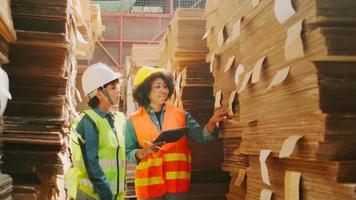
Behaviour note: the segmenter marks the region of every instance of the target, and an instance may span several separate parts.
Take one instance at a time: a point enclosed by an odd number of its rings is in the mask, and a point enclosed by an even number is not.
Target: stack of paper
[[[356,164],[355,161],[345,161],[341,162],[331,161],[316,161],[292,160],[273,158],[269,158],[266,163],[267,167],[267,175],[270,182],[270,186],[264,182],[260,162],[258,156],[250,156],[250,166],[247,171],[248,176],[247,183],[248,192],[246,198],[249,199],[260,199],[260,194],[263,189],[267,189],[273,192],[273,199],[279,200],[288,199],[313,199],[311,200],[324,199],[336,200],[345,199],[356,199],[355,191],[356,187],[355,184],[341,184],[336,182],[348,183],[353,182],[356,176],[355,171]]]
[[[133,44],[132,48],[130,61],[131,61],[130,75],[132,75],[136,74],[136,73],[140,67],[145,66],[152,66],[159,67],[160,49],[159,45],[155,45],[137,44]]]
[[[9,43],[15,41],[16,39],[16,33],[13,24],[13,23],[10,5],[11,7],[11,1],[9,0],[2,0],[0,4],[0,65],[5,64],[9,62],[8,55],[9,47]]]
[[[13,18],[18,40],[12,43],[9,54],[10,63],[4,66],[4,70],[8,73],[11,87],[12,99],[8,104],[4,117],[3,135],[0,137],[4,144],[4,160],[3,171],[11,175],[14,181],[14,190],[12,195],[14,199],[65,199],[67,195],[64,186],[64,175],[70,164],[69,154],[67,146],[70,122],[77,113],[75,109],[75,102],[76,92],[75,81],[77,70],[76,60],[78,55],[77,50],[78,31],[83,34],[80,28],[89,25],[91,18],[88,1],[21,0],[12,0],[12,6]],[[92,29],[86,29],[88,35],[94,35]],[[89,45],[94,45],[92,40],[88,41]]]
[[[0,200],[8,200],[12,199],[11,197],[11,193],[13,189],[12,186],[12,179],[9,175],[0,173]]]
[[[352,178],[347,181],[338,179],[336,174],[347,174],[348,169],[341,168],[334,173],[315,178],[319,169],[315,166],[322,163],[336,166],[344,162],[350,162],[354,168],[356,138],[355,131],[356,108],[354,103],[356,94],[355,77],[356,49],[345,44],[355,44],[356,38],[353,24],[356,19],[355,4],[349,0],[338,1],[328,0],[323,1],[283,0],[243,0],[238,2],[231,0],[208,0],[206,6],[206,30],[209,53],[206,57],[214,78],[215,106],[228,108],[231,116],[222,123],[222,138],[236,138],[236,154],[256,158],[264,148],[272,153],[265,160],[275,159],[277,163],[284,161],[290,167],[296,162],[301,162],[300,167],[293,167],[294,171],[301,172],[301,181],[304,177],[303,170],[309,165],[310,174],[305,175],[309,182],[301,185],[303,192],[303,199],[355,199],[355,192],[352,184],[343,183],[355,183],[356,179]],[[247,199],[269,199],[272,194],[277,199],[282,199],[286,190],[274,189],[277,182],[271,181],[272,188],[265,184],[257,185],[256,171],[247,170]],[[239,199],[241,194],[231,192],[226,196],[230,199]],[[348,192],[328,192],[328,188],[344,188]],[[285,170],[273,169],[284,174],[275,176],[280,180],[284,179]],[[250,161],[250,169],[256,168],[254,161]],[[236,162],[233,166],[240,170]],[[237,171],[230,167],[229,171]],[[229,147],[231,142],[225,142]],[[314,191],[304,193],[305,190]],[[226,161],[232,160],[225,157]]]
[[[10,5],[11,7],[11,0],[4,0],[0,2],[0,69],[2,72],[2,65],[9,63],[9,55],[8,57],[9,49],[9,43],[16,41],[16,33],[13,24],[12,15]],[[11,198],[10,194],[13,189],[12,180],[10,176],[6,174],[2,174],[3,162],[3,145],[0,139],[0,200],[7,200]],[[6,103],[2,101],[7,101],[7,97],[1,92],[0,105],[0,138],[3,133],[3,120],[1,115],[3,114],[3,110],[5,110]],[[4,84],[4,80],[0,80],[0,87],[4,89],[7,88]],[[2,76],[1,79],[5,79]],[[8,82],[6,85],[8,86]]]
[[[71,30],[70,28],[71,41],[71,45],[73,45],[74,52],[78,59],[86,59],[84,60],[92,59],[95,47],[95,42],[100,39],[101,35],[104,30],[104,28],[101,22],[101,17],[100,6],[97,4],[90,4],[88,0],[72,0],[70,7],[72,16],[72,23],[73,25]]]
[[[203,17],[204,11],[203,9],[184,8],[178,8],[175,13],[171,22],[168,27],[167,31],[164,36],[160,43],[161,56],[160,57],[160,66],[167,68],[170,70],[179,69],[195,64],[199,65],[205,62],[205,57],[208,51],[205,41],[202,38],[205,32],[205,18]]]

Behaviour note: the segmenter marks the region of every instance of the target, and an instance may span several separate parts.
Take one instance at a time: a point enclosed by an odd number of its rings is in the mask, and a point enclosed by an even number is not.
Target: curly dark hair
[[[150,104],[149,93],[151,92],[152,86],[153,81],[157,79],[157,78],[161,78],[166,83],[169,90],[168,99],[171,97],[174,91],[174,88],[173,77],[169,74],[161,72],[158,72],[151,75],[143,82],[133,89],[133,97],[135,101],[140,105],[138,106],[147,106]]]

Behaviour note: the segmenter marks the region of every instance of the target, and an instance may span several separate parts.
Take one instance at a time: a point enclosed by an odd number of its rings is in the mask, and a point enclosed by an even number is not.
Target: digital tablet
[[[174,129],[164,131],[159,135],[153,143],[162,142],[170,143],[178,141],[181,137],[185,135],[188,130],[188,128],[186,127],[182,128]]]

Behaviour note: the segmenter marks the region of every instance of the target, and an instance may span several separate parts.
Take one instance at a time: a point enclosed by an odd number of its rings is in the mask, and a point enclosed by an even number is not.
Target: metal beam
[[[170,18],[173,16],[170,14],[165,14],[161,13],[157,14],[137,13],[111,13],[105,12],[107,13],[102,13],[102,16],[105,17],[119,17],[121,16],[129,18],[160,18],[158,17],[165,18]]]
[[[99,40],[103,43],[121,43],[119,42],[131,44],[135,43],[140,44],[146,44],[150,43],[150,42],[154,44],[158,44],[160,42],[158,41],[141,40],[122,40],[122,41],[119,39],[107,39],[103,40]]]
[[[116,61],[110,53],[104,46],[100,41],[97,41],[97,43],[99,46],[109,58],[118,68],[121,68],[120,64]]]

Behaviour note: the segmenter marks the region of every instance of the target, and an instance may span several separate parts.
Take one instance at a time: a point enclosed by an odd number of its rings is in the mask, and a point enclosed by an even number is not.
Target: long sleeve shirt
[[[201,127],[191,115],[189,112],[185,112],[185,117],[187,125],[188,131],[187,135],[189,139],[193,140],[198,143],[206,143],[215,139],[216,138],[215,134],[208,133],[207,126]],[[132,123],[131,119],[128,119],[126,124],[125,131],[125,144],[126,148],[125,151],[127,160],[132,163],[138,165],[139,161],[136,157],[136,153],[139,149],[143,148],[139,145],[135,130]],[[152,121],[156,125],[157,129],[161,131],[161,124],[163,124],[165,113],[165,106],[163,109],[160,116],[160,122],[154,112],[150,107],[146,107],[145,109],[149,115]]]
[[[113,195],[109,183],[104,173],[99,164],[99,159],[98,155],[99,147],[99,133],[97,128],[94,122],[88,115],[84,115],[82,119],[77,126],[76,131],[82,136],[86,143],[80,145],[83,157],[84,162],[89,178],[93,185],[95,191],[99,196],[101,200],[113,200]],[[106,112],[99,108],[95,108],[93,109],[100,117],[107,118],[111,127],[114,128],[114,118],[111,113]]]

